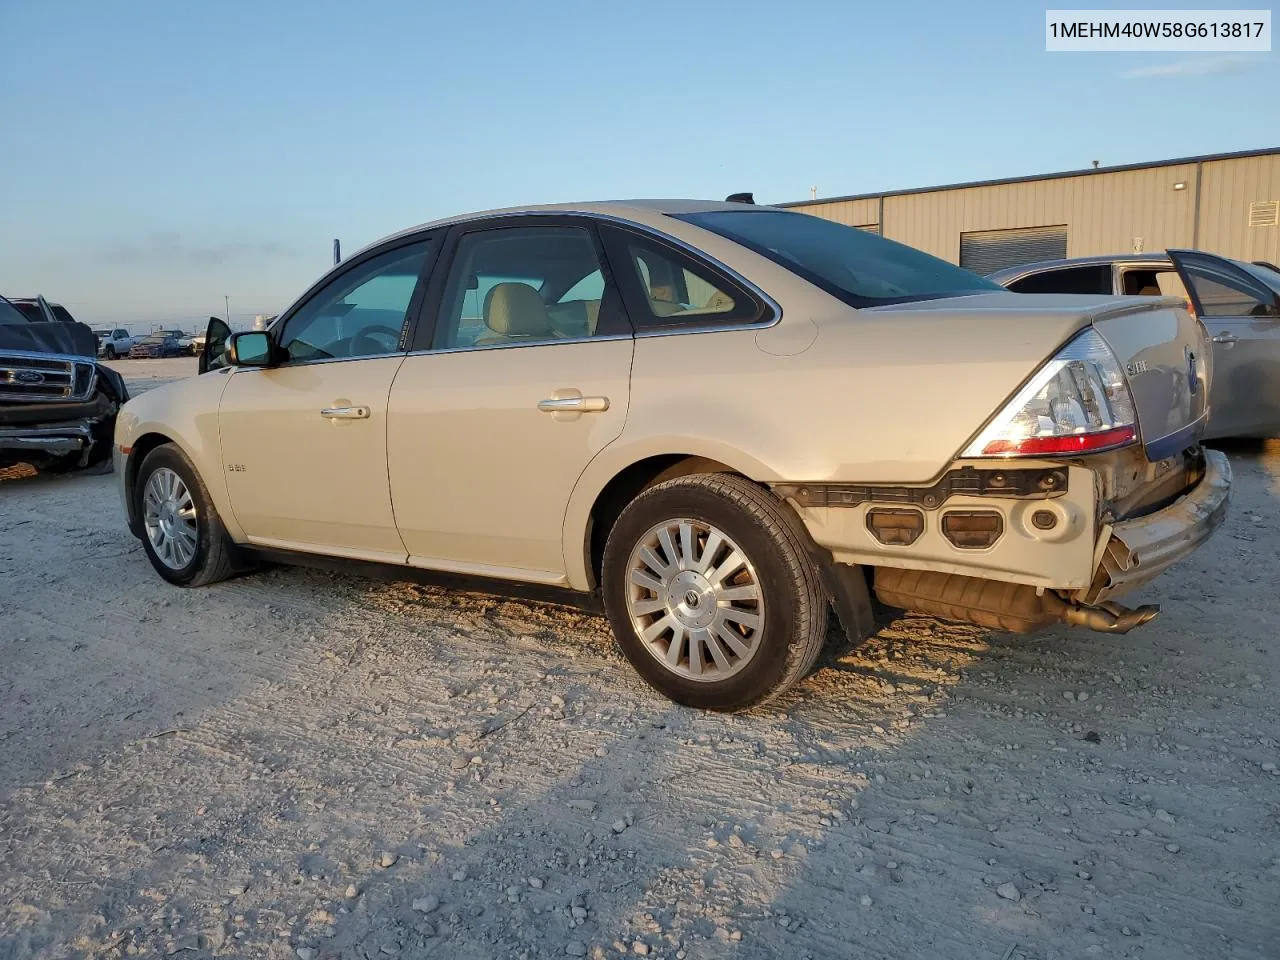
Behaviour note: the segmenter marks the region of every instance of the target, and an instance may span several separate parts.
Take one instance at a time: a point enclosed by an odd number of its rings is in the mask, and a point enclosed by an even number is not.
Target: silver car
[[[1169,250],[1167,254],[1111,255],[1038,262],[1012,267],[991,274],[989,278],[1013,291],[1023,293],[1116,294],[1142,296],[1174,296],[1186,301],[1212,335],[1214,376],[1210,402],[1211,416],[1206,438],[1280,438],[1280,272],[1271,264],[1242,262],[1199,251]]]

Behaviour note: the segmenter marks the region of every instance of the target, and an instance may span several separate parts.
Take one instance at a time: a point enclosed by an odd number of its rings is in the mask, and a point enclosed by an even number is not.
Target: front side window
[[[443,295],[433,345],[437,349],[484,347],[588,338],[624,331],[625,322],[610,284],[606,280],[594,240],[586,229],[576,226],[530,226],[487,229],[464,233],[458,242]]]
[[[858,229],[813,216],[781,210],[760,209],[756,210],[724,210],[678,215],[680,219],[721,235],[776,262],[853,306],[906,302],[988,292],[1002,289],[998,284],[918,250]]]
[[[382,253],[348,270],[332,280],[285,321],[279,342],[292,362],[381,356],[399,351],[410,305],[434,240],[426,240]]]

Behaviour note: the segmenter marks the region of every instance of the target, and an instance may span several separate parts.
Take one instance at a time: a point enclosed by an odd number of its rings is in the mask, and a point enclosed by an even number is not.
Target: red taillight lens
[[[1043,365],[1015,396],[992,420],[961,454],[970,457],[1074,455],[1122,446],[1137,439],[1136,411],[1125,375],[1109,346],[1093,328],[1086,329]]]
[[[1136,439],[1136,432],[1133,426],[1123,426],[1099,432],[1075,435],[1040,437],[1030,437],[1014,441],[1002,439],[993,440],[984,447],[982,452],[983,456],[1012,455],[1023,455],[1027,456],[1046,455],[1080,454],[1099,451],[1129,444]]]

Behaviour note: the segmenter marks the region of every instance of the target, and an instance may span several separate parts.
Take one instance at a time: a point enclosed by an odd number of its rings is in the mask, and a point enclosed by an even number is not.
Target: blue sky
[[[430,2],[423,0],[174,3],[143,0],[0,0],[0,291],[14,297],[42,292],[88,322],[197,321],[231,301],[232,319],[281,310],[329,265],[333,236],[349,251],[394,230],[450,213],[527,202],[646,196],[710,197],[751,189],[762,202],[854,193],[1157,159],[1275,145],[1280,136],[1280,71],[1275,54],[1052,54],[1044,52],[1044,6],[1029,3],[681,2]]]

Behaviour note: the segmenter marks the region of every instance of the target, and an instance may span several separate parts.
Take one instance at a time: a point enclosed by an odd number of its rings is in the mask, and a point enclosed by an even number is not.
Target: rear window
[[[44,315],[37,303],[30,301],[19,301],[11,304],[30,322],[43,322],[45,319]]]
[[[915,301],[1002,290],[997,284],[964,269],[910,247],[863,231],[810,215],[778,210],[727,210],[681,215],[677,217],[734,241],[774,261],[848,303],[859,306]]]

